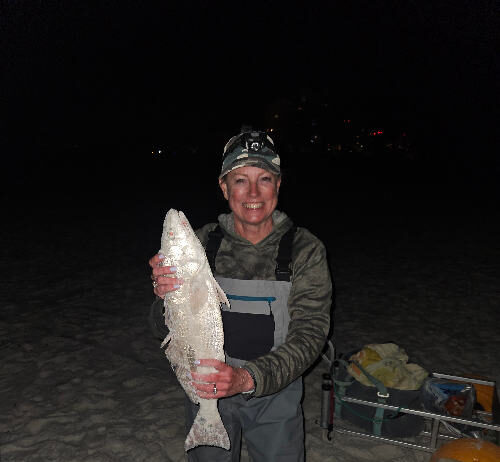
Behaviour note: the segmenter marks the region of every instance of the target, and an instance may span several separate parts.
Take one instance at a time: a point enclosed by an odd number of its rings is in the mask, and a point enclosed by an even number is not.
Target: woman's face
[[[272,230],[272,218],[271,216],[277,205],[278,199],[278,195],[281,179],[275,175],[261,168],[250,166],[238,168],[228,173],[224,179],[219,180],[220,187],[234,214],[235,226],[253,226],[266,228],[270,225]]]

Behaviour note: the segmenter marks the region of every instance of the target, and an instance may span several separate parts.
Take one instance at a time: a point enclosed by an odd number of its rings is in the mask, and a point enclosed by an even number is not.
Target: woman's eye
[[[243,183],[244,181],[244,179],[242,178],[238,178],[234,181],[237,183]]]
[[[260,180],[265,181],[267,182],[272,181],[272,178],[267,176],[265,177],[260,178],[262,179]]]

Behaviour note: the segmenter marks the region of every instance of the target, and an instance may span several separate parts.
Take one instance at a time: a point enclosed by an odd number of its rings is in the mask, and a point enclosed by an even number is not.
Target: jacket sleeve
[[[277,392],[302,375],[316,360],[325,344],[330,327],[330,313],[332,301],[332,283],[328,265],[325,247],[320,241],[307,231],[302,229],[309,238],[303,243],[294,241],[294,253],[292,285],[288,303],[290,318],[288,333],[285,342],[275,350],[266,355],[246,363],[244,367],[254,376],[256,383],[255,396],[263,396]]]
[[[151,306],[149,315],[148,320],[150,327],[154,337],[162,340],[168,335],[169,331],[168,327],[165,325],[164,312],[164,301],[159,297],[157,297]]]

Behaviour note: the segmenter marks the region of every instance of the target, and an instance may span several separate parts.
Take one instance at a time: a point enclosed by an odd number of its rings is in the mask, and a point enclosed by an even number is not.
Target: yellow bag
[[[428,375],[427,371],[417,364],[407,364],[408,357],[405,351],[397,345],[392,343],[385,344],[373,344],[365,345],[363,349],[350,357],[350,361],[356,361],[372,376],[381,382],[387,387],[403,390],[418,390]],[[354,363],[351,363],[348,368],[348,372],[357,380],[366,386],[373,387],[373,383],[366,377]]]

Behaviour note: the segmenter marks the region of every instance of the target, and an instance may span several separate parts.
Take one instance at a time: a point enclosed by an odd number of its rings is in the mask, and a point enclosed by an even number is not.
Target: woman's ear
[[[221,189],[225,199],[228,200],[228,187],[226,181],[223,179],[219,179],[219,185]]]

